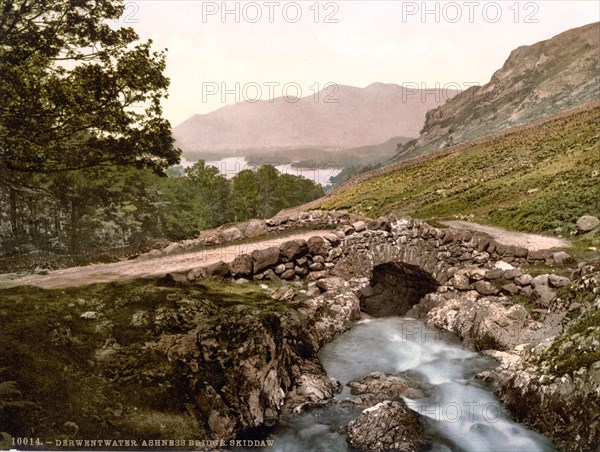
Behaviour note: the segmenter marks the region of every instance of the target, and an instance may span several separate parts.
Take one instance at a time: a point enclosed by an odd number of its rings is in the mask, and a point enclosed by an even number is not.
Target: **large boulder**
[[[324,292],[335,292],[340,293],[348,291],[350,286],[345,280],[339,277],[330,277],[328,278],[321,279],[316,282],[316,286]]]
[[[351,447],[361,450],[372,451],[398,451],[409,452],[423,450],[426,444],[423,438],[423,427],[420,421],[418,413],[408,408],[403,401],[385,401],[363,411],[359,417],[349,423],[347,427],[347,441]]]
[[[457,274],[453,275],[451,282],[454,288],[458,290],[464,290],[462,291],[469,290],[471,288],[469,279],[466,275],[457,273]]]
[[[161,279],[161,284],[169,286],[176,286],[187,285],[190,281],[188,280],[187,273],[171,272]]]
[[[230,273],[234,277],[248,276],[252,274],[253,268],[253,260],[251,256],[247,254],[243,254],[236,257],[229,265]]]
[[[327,256],[329,251],[331,247],[330,243],[320,236],[314,236],[309,239],[307,243],[310,254],[315,255]]]
[[[353,229],[357,232],[361,232],[365,230],[366,228],[366,224],[364,221],[360,220],[352,224]]]
[[[571,256],[567,253],[563,251],[553,252],[552,257],[553,261],[557,264],[561,265],[574,261],[573,257]]]
[[[229,275],[230,271],[229,269],[229,265],[221,261],[219,261],[206,267],[204,272],[206,278],[210,279],[211,278],[223,278]]]
[[[298,370],[300,374],[296,380],[295,385],[286,397],[286,408],[290,411],[299,412],[308,406],[321,405],[326,404],[334,395],[342,390],[341,384],[336,380],[327,375],[318,361],[314,360],[302,363]]]
[[[526,274],[522,274],[524,275],[515,278],[515,283],[516,283],[521,286],[525,286],[530,285],[533,279],[532,275]]]
[[[549,275],[545,274],[537,276],[532,279],[531,284],[533,288],[533,293],[536,303],[544,307],[548,307],[551,301],[555,298],[556,294],[556,290],[550,287],[549,279]]]
[[[494,295],[499,293],[499,288],[497,287],[492,283],[488,281],[479,281],[474,284],[475,291],[476,289],[478,293],[479,293],[483,295]]]
[[[219,245],[223,243],[223,238],[221,234],[217,232],[214,231],[209,233],[207,237],[203,240],[206,245]]]
[[[295,270],[293,268],[285,270],[281,275],[281,278],[285,280],[290,280],[294,278],[296,274]]]
[[[176,243],[171,243],[163,249],[163,252],[166,254],[172,254],[178,251],[180,251],[181,247],[180,244],[175,242]]]
[[[255,274],[261,272],[269,267],[277,265],[279,263],[280,255],[280,251],[279,247],[271,247],[266,249],[253,251],[251,255],[253,262],[253,271]]]
[[[251,220],[248,224],[245,230],[245,236],[249,238],[253,238],[258,236],[265,235],[269,232],[268,227],[266,221],[262,220]]]
[[[327,240],[332,244],[335,245],[339,243],[340,242],[340,238],[335,234],[332,233],[328,234],[327,234],[323,237]]]
[[[600,220],[598,217],[586,215],[579,218],[576,223],[577,228],[579,233],[584,233],[589,232],[597,228],[600,224]]]
[[[289,216],[287,215],[276,215],[278,216],[266,220],[266,224],[269,226],[280,226],[280,225],[285,223],[289,220]]]
[[[564,287],[570,284],[572,282],[569,278],[553,274],[548,276],[548,281],[551,287],[558,288]]]
[[[220,233],[222,237],[225,242],[229,242],[242,239],[243,235],[241,231],[237,228],[236,227],[232,227],[224,230]]]
[[[289,260],[289,261],[300,258],[307,254],[308,250],[307,242],[301,239],[299,240],[292,240],[284,242],[280,247],[281,255]]]
[[[386,217],[381,216],[377,220],[376,229],[382,230],[388,232],[392,231],[391,230],[391,225],[390,220]]]

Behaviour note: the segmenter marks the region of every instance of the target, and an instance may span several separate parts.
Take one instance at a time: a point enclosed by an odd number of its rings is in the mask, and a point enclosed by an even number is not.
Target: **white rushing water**
[[[495,362],[464,347],[455,336],[427,327],[420,321],[398,318],[361,321],[349,331],[323,347],[320,358],[328,374],[342,383],[345,388],[338,398],[351,397],[347,383],[359,379],[374,371],[398,374],[407,373],[411,378],[419,380],[428,387],[426,399],[416,400],[405,399],[406,405],[424,415],[426,436],[433,451],[517,452],[556,451],[549,439],[513,421],[488,386],[474,377],[478,372],[495,367]],[[332,405],[283,420],[275,434],[275,450],[289,452],[328,451],[349,451],[344,435],[337,431],[358,415],[361,411]]]

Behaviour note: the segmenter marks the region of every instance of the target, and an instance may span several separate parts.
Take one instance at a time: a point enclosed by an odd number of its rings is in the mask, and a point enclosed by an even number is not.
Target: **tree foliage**
[[[0,4],[0,92],[0,167],[2,178],[14,181],[14,173],[47,173],[91,167],[124,164],[150,168],[160,171],[178,162],[179,151],[174,148],[170,124],[163,117],[160,102],[166,96],[169,81],[164,75],[165,53],[151,51],[151,41],[139,44],[137,34],[130,28],[111,28],[109,22],[119,18],[125,8],[121,0],[65,0],[61,1],[29,0],[14,1],[2,0]]]
[[[231,183],[232,196],[231,197],[231,216],[234,221],[242,221],[256,216],[259,202],[259,194],[258,183],[256,175],[252,170],[243,170],[234,176]]]
[[[80,258],[107,250],[134,248],[153,239],[179,240],[195,236],[199,230],[257,216],[266,217],[285,207],[312,199],[322,191],[313,184],[292,176],[280,175],[274,167],[266,166],[253,171],[243,171],[230,181],[202,161],[183,171],[178,167],[180,152],[174,145],[169,122],[162,117],[161,101],[167,96],[169,81],[165,74],[165,53],[152,50],[152,41],[141,42],[133,29],[115,25],[125,9],[124,0],[0,0],[0,255],[46,251]]]
[[[194,236],[200,230],[220,225],[228,221],[230,188],[227,179],[221,175],[214,166],[207,166],[204,161],[199,161],[193,166],[185,170],[183,177],[171,177],[161,181],[159,185],[161,194],[164,204],[159,215],[165,236],[171,240],[179,240]]]
[[[153,240],[181,240],[196,237],[199,231],[231,222],[237,222],[259,217],[266,218],[272,216],[280,210],[307,202],[323,195],[323,189],[312,181],[295,175],[281,174],[273,167],[242,171],[228,181],[215,167],[206,165],[204,161],[200,161],[180,175],[175,170],[170,177],[160,177],[150,170],[119,166],[90,168],[53,174],[22,174],[37,186],[36,190],[16,190],[0,184],[0,254],[22,254],[41,250],[68,256],[74,259],[73,263],[86,263],[92,254],[112,251],[114,257],[124,256]],[[47,262],[39,262],[39,266],[47,266]]]
[[[292,206],[296,206],[321,197],[324,193],[322,187],[310,180],[303,177],[289,174],[281,174],[273,165],[263,165],[254,171],[244,170],[234,176],[231,182],[231,212],[230,217],[232,221],[243,221],[254,217],[265,218],[271,217],[281,210]]]

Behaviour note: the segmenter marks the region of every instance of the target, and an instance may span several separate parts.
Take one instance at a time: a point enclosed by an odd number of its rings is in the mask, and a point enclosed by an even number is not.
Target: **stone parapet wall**
[[[175,284],[185,284],[200,279],[216,278],[238,280],[273,281],[314,281],[331,276],[338,276],[347,280],[358,277],[374,278],[386,265],[395,265],[399,281],[390,281],[386,290],[380,287],[364,288],[363,307],[373,305],[372,313],[385,314],[378,306],[384,303],[385,293],[396,294],[392,298],[396,300],[409,296],[410,304],[416,304],[427,292],[474,291],[483,296],[521,294],[539,301],[541,307],[546,306],[565,282],[558,277],[546,275],[534,278],[519,270],[519,266],[528,263],[561,263],[570,257],[563,252],[553,253],[499,244],[487,234],[447,228],[435,228],[425,222],[408,217],[398,218],[394,214],[376,219],[360,218],[345,212],[312,211],[291,214],[248,225],[246,229],[255,232],[262,230],[267,237],[272,230],[330,227],[332,233],[312,237],[307,240],[290,240],[276,246],[239,254],[230,262],[220,262],[166,275]],[[244,233],[227,228],[219,233],[221,238],[230,238],[231,244],[242,238]],[[385,315],[405,315],[407,306],[395,310],[386,306]],[[381,299],[381,303],[368,302],[373,297]]]

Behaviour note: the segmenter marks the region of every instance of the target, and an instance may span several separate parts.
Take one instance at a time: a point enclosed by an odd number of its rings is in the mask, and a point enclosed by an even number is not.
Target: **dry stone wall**
[[[482,296],[522,294],[539,301],[541,307],[548,304],[555,294],[557,289],[568,282],[547,275],[534,278],[518,269],[524,263],[562,263],[570,257],[563,252],[555,253],[499,244],[486,234],[446,228],[435,228],[424,222],[409,217],[397,218],[394,214],[376,219],[361,218],[344,212],[313,211],[289,214],[264,221],[255,219],[262,224],[253,226],[251,230],[283,231],[287,229],[316,228],[332,228],[331,233],[306,240],[290,240],[279,245],[236,256],[232,263],[219,262],[180,273],[170,273],[166,279],[176,284],[186,284],[199,279],[217,278],[221,279],[267,281],[315,281],[334,275],[347,280],[354,278],[369,278],[372,284],[362,288],[362,309],[374,316],[403,315],[429,292],[472,291]],[[237,233],[228,228],[219,234],[220,243],[229,236],[233,242],[239,239],[241,232]]]

